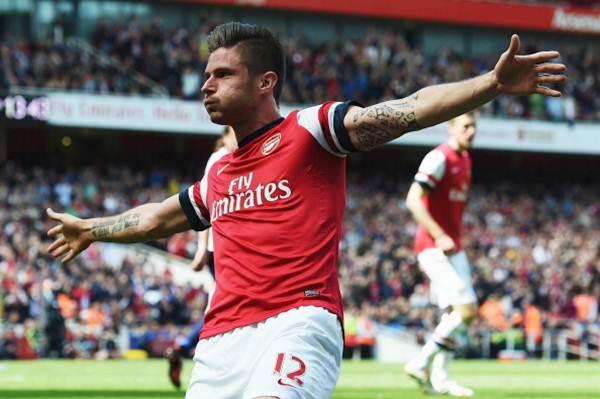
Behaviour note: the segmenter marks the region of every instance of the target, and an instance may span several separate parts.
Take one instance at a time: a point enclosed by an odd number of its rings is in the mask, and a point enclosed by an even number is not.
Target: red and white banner
[[[476,0],[367,0],[234,0],[179,0],[187,2],[228,5],[248,7],[248,6],[314,12],[405,19],[423,21],[521,29],[574,32],[575,33],[600,34],[600,10],[589,8],[563,7],[548,5],[534,5],[506,2],[499,2]]]

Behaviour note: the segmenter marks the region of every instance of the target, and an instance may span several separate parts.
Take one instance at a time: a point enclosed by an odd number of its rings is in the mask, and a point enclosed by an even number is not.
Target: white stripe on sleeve
[[[415,176],[415,181],[424,183],[434,188],[444,177],[446,165],[446,158],[443,152],[437,149],[434,149],[425,156],[420,165],[417,173]]]
[[[315,106],[304,109],[298,112],[297,116],[299,124],[306,129],[325,150],[332,154],[340,157],[344,157],[345,153],[340,153],[337,148],[332,148],[327,141],[319,120],[319,112],[321,105]],[[328,123],[331,131],[333,123],[333,111],[336,105],[341,103],[331,105],[328,116]],[[336,147],[340,144],[338,143]]]
[[[210,221],[207,221],[203,216],[194,198],[193,190],[194,190],[195,185],[193,185],[188,188],[188,196],[196,214],[202,223],[206,226],[210,226]],[[206,180],[203,177],[202,181]]]

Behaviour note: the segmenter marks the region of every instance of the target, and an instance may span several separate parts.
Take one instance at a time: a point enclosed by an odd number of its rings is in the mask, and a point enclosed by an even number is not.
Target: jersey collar
[[[255,139],[259,137],[263,134],[269,131],[282,122],[284,119],[282,116],[255,131],[243,138],[238,144],[238,148],[241,148],[245,146]]]

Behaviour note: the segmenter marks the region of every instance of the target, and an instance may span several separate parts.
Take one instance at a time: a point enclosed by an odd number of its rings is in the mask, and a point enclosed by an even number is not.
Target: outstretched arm
[[[116,216],[90,219],[81,219],[65,213],[58,213],[49,208],[47,211],[48,217],[59,223],[48,231],[48,235],[56,240],[48,248],[49,253],[56,258],[61,257],[62,262],[67,262],[71,260],[88,247],[92,242],[97,241],[126,243],[141,242],[152,239],[164,238],[176,233],[190,229],[189,223],[178,199],[178,195],[174,195],[160,203],[151,203],[139,206]]]
[[[493,70],[477,77],[459,82],[426,87],[403,99],[388,101],[364,108],[352,107],[343,119],[352,143],[357,150],[369,150],[386,143],[408,132],[438,124],[476,108],[502,94],[521,95],[537,93],[547,96],[561,96],[560,92],[542,85],[563,82],[566,78],[562,74],[566,69],[565,65],[558,63],[548,63],[549,60],[559,57],[559,53],[555,51],[544,51],[526,55],[517,55],[520,45],[519,36],[512,35],[509,47],[500,57]]]

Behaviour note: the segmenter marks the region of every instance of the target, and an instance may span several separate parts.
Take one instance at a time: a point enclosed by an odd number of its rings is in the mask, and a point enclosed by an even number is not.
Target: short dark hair
[[[219,48],[231,48],[235,46],[239,46],[241,53],[242,59],[252,76],[269,71],[274,71],[278,77],[278,81],[274,89],[274,97],[278,105],[285,78],[285,58],[282,45],[279,41],[268,29],[253,25],[236,22],[230,22],[218,26],[213,29],[208,36],[207,40],[209,52],[211,53]]]

